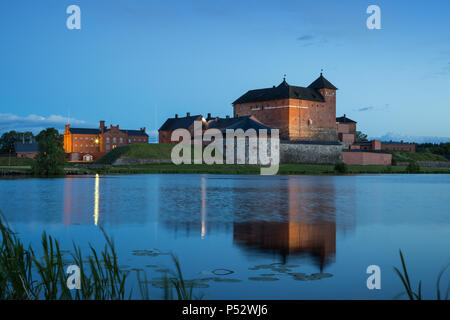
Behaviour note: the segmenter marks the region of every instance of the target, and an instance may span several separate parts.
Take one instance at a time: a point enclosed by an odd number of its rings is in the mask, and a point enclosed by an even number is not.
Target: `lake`
[[[149,279],[161,277],[166,269],[174,269],[169,252],[179,257],[184,277],[188,279],[211,277],[204,287],[193,290],[206,299],[395,299],[403,290],[400,280],[393,271],[394,266],[400,267],[399,248],[403,251],[414,287],[422,280],[424,298],[435,298],[437,273],[450,261],[450,175],[280,176],[199,175],[154,175],[68,176],[64,178],[25,178],[0,180],[0,209],[23,241],[37,247],[44,230],[57,238],[65,249],[71,249],[73,241],[82,246],[86,255],[88,242],[101,249],[105,242],[100,227],[113,236],[123,270],[144,269]],[[366,268],[377,264],[381,269],[381,290],[368,290]],[[152,286],[151,298],[162,298],[162,290]],[[444,293],[450,280],[449,270],[441,281]],[[215,269],[232,270],[233,274],[216,276],[227,271]],[[130,273],[131,280],[136,278],[135,273]]]

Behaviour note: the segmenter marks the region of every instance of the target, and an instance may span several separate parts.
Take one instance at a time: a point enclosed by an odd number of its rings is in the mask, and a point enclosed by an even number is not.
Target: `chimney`
[[[344,114],[344,118],[346,118],[346,114]]]
[[[175,118],[178,118],[178,114],[175,114]]]
[[[208,113],[207,119],[211,119],[211,113]]]
[[[188,117],[190,117],[190,112],[187,112],[186,115]]]
[[[105,122],[106,121],[102,120],[100,122],[100,132],[103,133],[105,128]]]
[[[226,119],[229,119],[231,117],[228,115],[227,114]]]
[[[219,119],[218,115],[215,119],[217,122]]]
[[[147,127],[142,127],[144,128],[140,128],[140,131],[145,132],[146,128]]]

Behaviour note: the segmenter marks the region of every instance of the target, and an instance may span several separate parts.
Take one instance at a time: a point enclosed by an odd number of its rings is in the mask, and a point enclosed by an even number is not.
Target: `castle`
[[[253,127],[263,126],[268,129],[278,129],[281,140],[337,142],[338,138],[336,127],[336,94],[337,88],[326,79],[321,73],[319,77],[307,87],[293,86],[288,84],[285,79],[277,86],[270,88],[251,90],[246,93],[233,102],[234,118],[212,118],[210,113],[206,119],[201,115],[191,116],[188,112],[186,117],[181,118],[177,115],[173,118],[169,118],[159,130],[159,143],[174,143],[170,139],[172,131],[181,128],[191,130],[194,121],[204,121],[204,129],[216,127],[217,122],[221,124],[220,128],[246,129],[249,125]],[[243,119],[249,119],[250,123],[243,127]]]
[[[288,84],[285,79],[277,86],[270,88],[251,90],[246,93],[233,102],[234,114],[235,117],[246,116],[253,116],[267,126],[273,129],[279,129],[280,139],[287,140],[330,141],[337,141],[336,124],[336,92],[338,89],[325,78],[321,73],[319,77],[307,87],[293,86]]]
[[[172,131],[179,129],[185,129],[192,132],[194,121],[202,121],[202,131],[210,128],[231,129],[254,129],[263,128],[267,130],[278,129],[281,142],[281,161],[287,162],[330,163],[344,162],[350,164],[390,164],[392,156],[381,149],[389,150],[391,145],[383,144],[377,140],[366,142],[356,142],[356,122],[344,116],[336,118],[336,93],[338,89],[320,73],[319,77],[306,87],[294,86],[287,83],[285,77],[278,86],[267,88],[249,90],[232,103],[234,117],[214,118],[209,113],[206,119],[201,115],[190,116],[190,112],[184,117],[169,118],[159,130],[159,143],[177,143],[171,140]]]

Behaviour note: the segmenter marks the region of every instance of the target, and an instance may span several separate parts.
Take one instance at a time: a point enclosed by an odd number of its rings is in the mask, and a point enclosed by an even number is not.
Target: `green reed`
[[[8,299],[21,300],[34,300],[41,299],[52,300],[56,299],[69,300],[123,300],[132,298],[132,289],[127,289],[128,273],[119,268],[118,259],[113,240],[101,229],[106,241],[104,248],[99,252],[91,245],[89,245],[90,255],[85,259],[80,247],[73,244],[73,250],[71,254],[72,261],[65,261],[58,241],[44,232],[41,239],[42,256],[38,256],[30,246],[26,247],[11,229],[0,210],[0,233],[1,237],[0,254],[0,300]],[[165,282],[164,291],[164,299],[173,299],[172,287],[175,287],[177,299],[192,299],[192,287],[188,288],[183,278],[178,260],[173,256],[176,269],[174,276]],[[69,290],[67,284],[68,276],[64,270],[69,265],[77,265],[80,269],[80,290]],[[142,299],[150,299],[149,288],[146,273],[143,281],[139,271],[137,274],[139,291]]]
[[[402,283],[404,288],[407,295],[410,300],[423,300],[422,291],[422,283],[423,282],[419,281],[417,291],[414,290],[411,284],[410,278],[406,267],[406,263],[401,250],[399,251],[402,267],[402,271],[395,267],[394,268],[395,272],[399,277]],[[436,284],[436,299],[439,300],[443,299],[448,300],[450,288],[450,283],[447,288],[446,293],[444,299],[441,295],[440,284],[442,276],[447,269],[450,265],[449,263],[441,270],[438,276]]]

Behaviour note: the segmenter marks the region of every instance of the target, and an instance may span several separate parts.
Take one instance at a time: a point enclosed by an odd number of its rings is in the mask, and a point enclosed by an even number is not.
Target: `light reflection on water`
[[[115,238],[121,261],[131,267],[145,268],[146,264],[171,267],[168,256],[145,257],[133,255],[133,250],[157,248],[164,252],[173,252],[179,256],[184,272],[191,278],[198,277],[199,272],[224,267],[234,270],[233,277],[245,280],[240,283],[214,283],[202,290],[207,298],[255,298],[277,299],[391,298],[401,291],[401,286],[392,271],[392,266],[398,265],[397,249],[402,248],[410,261],[411,270],[424,284],[424,291],[432,296],[437,275],[441,266],[450,261],[449,249],[450,221],[448,206],[450,180],[448,175],[319,176],[281,177],[201,175],[153,175],[101,176],[89,177],[70,176],[63,179],[0,179],[0,207],[12,225],[27,242],[38,243],[42,231],[46,229],[70,249],[72,240],[86,246],[88,242],[100,245],[104,243],[97,226],[102,227]],[[329,272],[333,277],[316,281],[296,282],[286,274],[277,274],[279,280],[270,283],[246,280],[263,273],[251,267],[272,263],[299,265],[292,272],[318,273]],[[365,268],[371,264],[381,265],[383,272],[382,290],[376,292],[367,290]],[[149,269],[150,276],[161,276]]]

